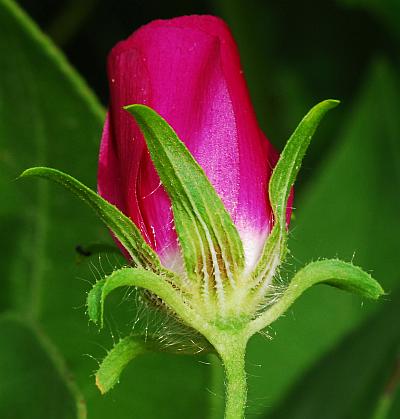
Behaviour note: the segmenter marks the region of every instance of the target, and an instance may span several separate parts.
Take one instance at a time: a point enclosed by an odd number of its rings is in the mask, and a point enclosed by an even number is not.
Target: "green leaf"
[[[309,264],[297,272],[291,281],[288,287],[283,293],[279,300],[260,316],[252,322],[251,330],[258,331],[266,327],[282,315],[304,291],[316,284],[323,283],[354,293],[366,298],[376,299],[384,294],[382,287],[367,273],[360,268],[349,263],[338,260],[321,260]]]
[[[51,166],[76,175],[86,185],[95,185],[99,145],[105,115],[104,109],[83,80],[54,45],[16,4],[7,0],[0,2],[0,73],[0,237],[5,238],[0,244],[0,310],[23,316],[29,322],[35,320],[52,342],[69,368],[64,377],[56,376],[48,352],[39,352],[27,337],[18,338],[20,328],[7,332],[2,328],[0,363],[0,379],[7,387],[0,385],[0,418],[8,419],[76,418],[75,400],[66,389],[65,376],[74,382],[85,398],[89,417],[123,419],[133,416],[149,419],[172,419],[185,416],[192,409],[198,418],[205,418],[208,396],[203,390],[207,387],[208,366],[187,357],[172,356],[167,354],[150,354],[134,365],[134,374],[128,374],[110,397],[101,397],[91,377],[98,364],[93,360],[104,358],[104,349],[113,346],[113,336],[119,333],[123,336],[131,332],[135,318],[132,312],[134,294],[122,297],[118,292],[110,298],[109,304],[115,303],[105,333],[99,334],[96,327],[89,327],[85,310],[85,297],[91,283],[121,265],[120,260],[108,255],[88,259],[77,265],[75,248],[79,243],[102,242],[113,243],[109,233],[88,209],[66,192],[59,191],[49,182],[15,182],[15,177],[29,166]],[[147,313],[140,313],[143,329],[136,326],[135,333],[145,329]]]
[[[285,418],[296,419],[323,417],[325,419],[373,418],[382,396],[390,396],[388,391],[395,391],[394,383],[400,348],[400,328],[394,327],[400,316],[399,292],[381,305],[378,312],[341,341],[337,347],[324,356],[302,377],[295,384],[287,396],[279,404],[274,410],[268,409],[263,417],[273,419],[281,419]],[[386,405],[388,411],[385,419],[397,418],[400,411],[394,412],[390,405]]]
[[[269,195],[271,206],[274,212],[275,218],[274,222],[279,225],[282,230],[286,227],[286,214],[287,202],[291,188],[294,184],[296,178],[301,166],[305,154],[318,125],[327,111],[337,106],[340,102],[336,100],[325,100],[312,108],[302,120],[286,144],[275,167],[269,183]]]
[[[1,261],[0,268],[0,310],[23,320],[18,324],[14,321],[1,325],[2,344],[0,376],[1,389],[0,418],[38,419],[45,417],[74,418],[83,417],[75,406],[76,398],[68,389],[71,381],[81,395],[80,404],[83,410],[89,398],[82,381],[78,379],[79,369],[89,375],[93,366],[88,362],[80,362],[82,354],[91,351],[83,311],[70,309],[81,304],[85,286],[77,282],[72,250],[78,236],[97,237],[96,225],[90,226],[84,218],[77,221],[75,208],[62,199],[54,199],[46,185],[19,185],[14,181],[19,172],[33,164],[42,165],[50,161],[61,167],[73,168],[87,180],[92,178],[89,168],[96,170],[96,157],[104,110],[83,80],[71,67],[63,56],[13,1],[0,1],[0,49],[2,53],[0,57],[1,76],[0,81],[0,236],[7,239],[0,242]],[[72,220],[67,232],[63,226],[66,220]],[[54,363],[53,354],[58,353],[59,364]],[[86,270],[82,275],[87,278],[90,272]],[[73,322],[74,334],[70,333]]]
[[[75,418],[86,419],[86,408],[83,396],[66,367],[56,348],[49,342],[48,338],[39,327],[18,316],[3,314],[0,320],[0,331],[2,338],[2,342],[0,346],[0,369],[1,373],[0,388],[0,417],[6,419],[16,418],[20,419],[54,417],[65,419]],[[17,398],[18,403],[14,403]]]
[[[73,193],[77,196],[94,210],[96,214],[114,234],[127,251],[135,265],[139,267],[146,267],[158,271],[160,269],[160,262],[156,253],[147,244],[141,235],[139,230],[132,221],[114,206],[100,196],[89,188],[71,176],[52,168],[40,167],[24,170],[20,178],[36,176],[51,180],[61,185]]]
[[[101,328],[103,324],[104,302],[109,293],[120,287],[141,287],[153,293],[164,301],[163,302],[187,324],[200,332],[207,330],[208,326],[204,322],[192,309],[185,299],[184,295],[171,284],[166,276],[158,275],[148,270],[135,268],[123,268],[114,272],[109,276],[97,282],[89,293],[87,300],[88,313],[91,320],[96,323],[100,323]]]
[[[244,255],[241,241],[237,231],[225,207],[201,168],[196,162],[186,147],[179,139],[171,127],[154,110],[142,105],[133,105],[126,108],[135,118],[143,133],[153,162],[164,186],[172,202],[175,223],[183,253],[186,267],[190,277],[195,279],[204,275],[204,284],[206,294],[214,292],[208,277],[215,275],[217,290],[217,296],[223,302],[224,286],[223,276],[228,278],[233,287],[244,267]]]
[[[102,362],[96,374],[96,384],[102,394],[104,394],[114,387],[114,385],[118,383],[119,378],[123,370],[127,365],[131,361],[139,355],[144,354],[148,349],[143,337],[137,336],[128,336],[118,342],[108,353]]]

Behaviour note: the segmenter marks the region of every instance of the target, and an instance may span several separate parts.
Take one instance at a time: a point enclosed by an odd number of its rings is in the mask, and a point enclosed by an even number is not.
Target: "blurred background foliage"
[[[65,192],[44,182],[13,182],[22,170],[33,165],[49,165],[69,172],[92,187],[96,185],[96,162],[103,118],[108,95],[105,65],[107,52],[118,41],[151,19],[198,13],[218,14],[228,22],[238,43],[247,80],[259,120],[270,141],[280,150],[296,124],[314,103],[330,97],[342,100],[342,105],[325,119],[309,151],[296,189],[295,214],[291,236],[292,256],[286,268],[289,272],[314,258],[339,256],[369,270],[388,292],[379,303],[370,303],[321,285],[310,291],[264,335],[252,340],[248,358],[250,392],[248,417],[277,419],[348,418],[394,419],[400,417],[400,276],[398,271],[400,224],[400,74],[400,1],[394,0],[279,1],[233,0],[108,1],[92,0],[20,0],[17,6],[9,0],[0,0],[0,235],[1,239],[0,290],[0,417],[4,419],[82,418],[86,409],[90,418],[222,418],[223,392],[220,367],[214,360],[162,354],[147,355],[133,362],[122,375],[121,383],[107,395],[101,397],[94,384],[93,372],[112,344],[133,327],[134,297],[117,293],[107,308],[108,327],[101,333],[88,323],[83,302],[91,283],[122,262],[117,256],[91,258],[78,262],[75,246],[110,241],[107,233],[90,211]]]

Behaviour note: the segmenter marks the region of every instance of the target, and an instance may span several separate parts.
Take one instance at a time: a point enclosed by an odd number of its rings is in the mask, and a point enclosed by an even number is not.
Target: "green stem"
[[[234,337],[230,339],[226,339],[224,343],[217,348],[223,362],[225,368],[226,382],[226,396],[225,419],[243,419],[246,405],[247,393],[247,388],[245,366],[245,362],[246,340]]]

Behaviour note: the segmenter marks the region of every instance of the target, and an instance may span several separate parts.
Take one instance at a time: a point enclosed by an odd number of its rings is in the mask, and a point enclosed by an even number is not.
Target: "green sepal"
[[[337,106],[340,102],[337,100],[325,100],[313,107],[306,115],[299,124],[287,142],[273,171],[269,184],[269,198],[274,214],[274,223],[279,225],[282,230],[286,225],[286,221],[287,203],[291,188],[295,181],[303,160],[305,154],[313,136],[320,122],[327,111]]]
[[[334,259],[332,260],[322,260],[310,263],[296,273],[288,287],[283,293],[280,299],[250,324],[251,335],[252,334],[264,328],[270,324],[286,311],[303,292],[312,286],[319,283],[324,283],[356,294],[364,298],[376,299],[383,295],[384,291],[378,282],[367,273],[360,268],[351,264],[338,260]]]
[[[157,275],[151,271],[144,269],[127,267],[114,271],[111,275],[97,282],[90,291],[87,298],[87,306],[89,318],[95,323],[103,327],[103,322],[104,306],[105,300],[109,293],[120,287],[139,287],[147,290],[159,297],[185,324],[197,330],[201,333],[208,328],[201,318],[191,307],[181,291],[177,288],[172,278],[164,274]]]
[[[161,268],[160,261],[157,255],[144,240],[139,230],[133,222],[113,205],[108,202],[95,192],[71,176],[55,169],[44,167],[36,167],[28,169],[21,174],[19,178],[35,176],[51,180],[63,186],[77,196],[91,207],[103,222],[113,233],[129,254],[133,262],[136,266],[149,268],[159,272]]]
[[[175,224],[184,258],[186,269],[190,277],[196,279],[205,275],[215,275],[217,286],[217,295],[223,292],[224,282],[218,276],[226,277],[232,285],[236,278],[242,271],[244,267],[244,251],[238,232],[222,202],[202,169],[197,163],[184,144],[164,119],[153,110],[143,105],[132,105],[125,108],[136,120],[144,136],[153,162],[164,187],[172,202]]]
[[[193,330],[189,330],[179,325],[174,332],[169,335],[153,333],[147,333],[127,336],[119,341],[107,354],[101,363],[96,375],[96,384],[102,394],[104,394],[113,388],[119,382],[119,378],[126,365],[140,355],[150,352],[162,352],[183,355],[196,355],[214,352],[214,348],[203,337]],[[182,329],[182,334],[179,333],[179,329]],[[171,320],[167,319],[167,324]]]
[[[97,386],[102,394],[104,394],[113,388],[118,383],[120,375],[127,364],[138,356],[148,351],[148,345],[143,337],[139,336],[129,336],[120,340],[108,353],[101,363],[95,377]]]
[[[327,111],[337,106],[340,102],[336,100],[325,100],[313,107],[301,121],[287,142],[273,171],[269,184],[269,198],[274,216],[274,226],[265,244],[261,258],[254,272],[254,279],[256,286],[266,278],[266,285],[270,284],[271,278],[275,273],[276,265],[280,263],[284,258],[287,251],[287,236],[286,225],[287,203],[291,189],[295,181],[303,160],[304,156],[312,138],[320,122]],[[277,260],[277,264],[272,262],[273,258]],[[266,290],[262,289],[261,294]]]

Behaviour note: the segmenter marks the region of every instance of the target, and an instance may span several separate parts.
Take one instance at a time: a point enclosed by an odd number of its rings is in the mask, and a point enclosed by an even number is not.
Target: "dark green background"
[[[400,225],[400,89],[399,85],[400,5],[399,0],[276,1],[234,0],[194,1],[28,1],[18,2],[65,53],[77,72],[9,0],[0,0],[0,252],[0,417],[6,419],[45,418],[76,418],[76,407],[84,398],[90,418],[222,418],[223,398],[220,369],[212,359],[183,357],[161,354],[147,355],[132,363],[122,375],[120,384],[106,396],[100,396],[94,384],[93,373],[106,352],[133,324],[128,319],[134,317],[132,298],[117,294],[107,308],[107,328],[100,333],[86,319],[84,301],[91,282],[122,262],[114,256],[76,263],[75,245],[109,240],[108,234],[90,211],[65,192],[46,183],[33,180],[14,182],[21,170],[34,165],[48,165],[67,171],[94,188],[96,181],[97,155],[104,111],[107,102],[106,55],[109,49],[139,26],[155,18],[167,18],[182,14],[209,13],[220,15],[228,22],[238,43],[245,72],[259,120],[270,141],[280,150],[297,123],[312,105],[325,98],[339,98],[343,104],[327,116],[316,135],[302,169],[296,189],[295,214],[291,231],[291,258],[286,268],[287,273],[313,259],[338,256],[363,267],[381,282],[388,294],[376,304],[321,285],[308,292],[268,332],[272,339],[260,335],[251,342],[248,359],[249,385],[248,417],[311,419],[317,418],[372,419],[378,402],[387,396],[392,401],[387,419],[400,417],[400,391],[387,392],[387,386],[398,367],[400,348],[400,276],[398,272]]]

